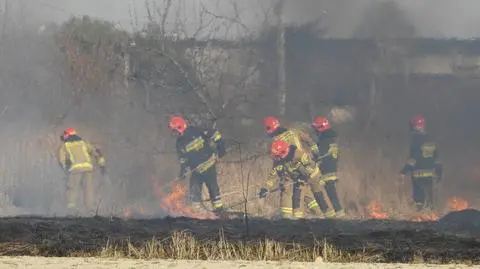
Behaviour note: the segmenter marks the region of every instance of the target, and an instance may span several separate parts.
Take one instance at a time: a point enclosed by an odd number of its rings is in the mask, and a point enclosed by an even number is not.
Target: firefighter
[[[274,117],[266,117],[264,120],[264,125],[265,131],[267,135],[275,140],[282,140],[286,142],[291,145],[294,145],[300,150],[307,153],[311,152],[311,155],[318,155],[318,148],[314,140],[306,133],[294,128],[286,128],[280,125],[280,121]]]
[[[84,205],[89,212],[94,211],[94,185],[92,175],[94,168],[92,158],[94,158],[99,166],[101,174],[105,176],[105,159],[99,149],[95,147],[87,141],[79,136],[74,128],[68,128],[63,133],[60,138],[62,142],[63,142],[58,151],[58,161],[61,167],[65,172],[68,178],[67,187],[67,206],[71,211],[77,207],[77,194],[82,183],[83,185]]]
[[[316,161],[322,172],[321,182],[325,185],[325,191],[332,205],[336,217],[345,217],[345,211],[341,205],[338,195],[336,184],[338,180],[337,170],[339,149],[338,147],[337,134],[326,117],[318,116],[313,120],[312,125],[318,137],[317,144],[319,151]],[[327,211],[330,216],[334,213],[330,211]],[[323,210],[327,210],[324,207]]]
[[[180,179],[184,179],[190,175],[189,190],[189,196],[191,205],[195,210],[202,211],[201,201],[202,189],[204,183],[207,187],[211,203],[215,213],[221,215],[223,212],[223,205],[217,180],[217,172],[216,167],[217,159],[221,158],[225,155],[226,151],[221,133],[217,130],[208,130],[193,126],[189,126],[186,120],[179,116],[173,116],[170,120],[169,127],[177,137],[176,145],[176,149],[180,164]]]
[[[425,209],[429,210],[433,209],[433,187],[434,181],[439,181],[442,179],[443,169],[439,160],[435,142],[431,138],[426,132],[425,125],[425,117],[418,115],[411,118],[410,122],[411,136],[411,140],[409,158],[407,162],[401,171],[401,178],[405,178],[406,174],[410,174],[412,179],[413,198],[417,211],[421,211]]]
[[[318,149],[316,144],[310,136],[300,130],[293,128],[286,128],[280,125],[280,121],[274,117],[271,116],[264,118],[263,122],[266,134],[274,140],[282,140],[286,142],[290,145],[294,145],[302,151],[310,155],[310,157],[314,156],[318,154]],[[303,184],[294,184],[293,186],[292,193],[285,194],[283,188],[281,192],[281,197],[285,195],[291,195],[295,202],[296,203],[304,202],[310,213],[314,215],[320,215],[321,213],[318,200],[322,197],[312,198],[313,194],[309,196],[310,188],[305,188]],[[303,212],[296,211],[296,218],[303,218]],[[326,204],[324,199],[320,202]],[[285,191],[290,191],[289,189],[285,189]],[[281,180],[280,184],[283,184]]]
[[[271,156],[274,162],[274,166],[259,193],[259,198],[264,198],[268,195],[269,189],[273,189],[277,177],[284,181],[284,191],[285,195],[281,196],[280,214],[284,218],[296,218],[296,212],[300,212],[303,213],[301,206],[300,200],[292,199],[295,184],[304,184],[311,188],[312,192],[315,194],[322,191],[322,186],[316,183],[320,181],[321,174],[320,170],[309,154],[282,140],[275,140],[271,145]]]

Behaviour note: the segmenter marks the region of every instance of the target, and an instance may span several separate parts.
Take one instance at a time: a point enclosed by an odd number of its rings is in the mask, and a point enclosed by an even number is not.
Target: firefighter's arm
[[[65,171],[69,170],[68,169],[66,159],[66,154],[65,147],[63,144],[62,146],[58,148],[57,153],[57,160],[61,168]]]
[[[308,154],[303,153],[300,158],[302,158],[300,160],[302,164],[301,171],[304,176],[309,179],[315,179],[320,178],[321,174],[321,172],[319,168],[316,164],[308,155]]]
[[[274,163],[274,165],[269,173],[267,177],[267,179],[264,183],[263,187],[268,189],[272,189],[274,187],[277,180],[278,172],[282,169],[282,165],[275,165]]]
[[[328,144],[329,146],[328,151],[325,157],[329,157],[334,159],[338,159],[339,149],[337,141],[337,139],[333,137],[329,139],[328,140]]]
[[[414,170],[417,160],[417,156],[415,156],[415,148],[416,146],[413,142],[410,147],[409,156],[409,158],[404,166],[400,172],[400,174],[405,175],[409,174],[410,173]]]
[[[214,129],[214,130],[204,132],[209,140],[212,147],[216,149],[217,154],[219,158],[221,158],[226,155],[226,150],[224,141],[222,135],[218,130]]]
[[[434,166],[435,172],[439,181],[442,180],[443,176],[443,166],[438,157],[438,153],[436,149],[434,155]]]
[[[282,170],[283,165],[278,165],[274,164],[273,167],[269,173],[267,179],[260,190],[259,194],[260,198],[263,198],[267,196],[269,189],[272,189],[274,186],[277,179],[278,174],[280,170]]]
[[[105,167],[106,163],[105,159],[103,155],[99,149],[91,144],[90,142],[86,141],[85,140],[89,154],[95,158],[98,164],[101,168],[104,167]]]
[[[180,165],[179,179],[184,179],[187,177],[188,169],[188,159],[186,155],[183,152],[180,146],[178,144],[176,145],[177,157],[178,158]]]

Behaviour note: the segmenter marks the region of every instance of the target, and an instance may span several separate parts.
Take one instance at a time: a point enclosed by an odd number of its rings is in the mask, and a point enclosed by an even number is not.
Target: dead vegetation
[[[417,223],[394,221],[343,221],[327,220],[305,221],[272,221],[257,219],[250,220],[248,235],[242,219],[224,221],[218,220],[197,220],[185,218],[174,218],[143,220],[127,220],[102,218],[98,217],[93,218],[47,219],[29,217],[5,218],[0,221],[0,255],[11,255],[103,257],[152,259],[156,258],[167,259],[234,260],[269,260],[314,261],[320,257],[325,261],[336,262],[404,262],[452,263],[456,262],[480,264],[479,218],[478,211],[456,213],[463,214],[463,221],[469,220],[472,225],[460,227],[455,225],[455,221],[448,220],[436,222]]]

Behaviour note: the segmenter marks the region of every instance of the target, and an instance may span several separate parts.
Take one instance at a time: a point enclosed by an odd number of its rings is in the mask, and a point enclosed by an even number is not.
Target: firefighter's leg
[[[327,181],[325,185],[325,189],[328,197],[331,202],[334,209],[337,217],[341,217],[345,216],[345,212],[340,203],[336,187],[336,180],[330,180],[332,181]]]
[[[191,175],[189,182],[189,189],[188,202],[191,206],[192,208],[196,210],[201,211],[203,207],[202,208],[201,200],[203,181],[203,175],[195,172]]]
[[[325,191],[324,186],[325,185],[318,180],[313,181],[309,182],[310,187],[314,195],[315,200],[316,200],[323,214],[326,218],[330,218],[335,216],[335,212],[334,210],[329,208],[329,206],[326,201],[324,191]]]
[[[412,178],[412,184],[413,198],[417,211],[419,211],[423,210],[424,206],[425,198],[425,194],[424,190],[423,181],[425,179],[417,178]]]
[[[86,208],[88,212],[92,212],[95,208],[94,202],[94,188],[92,172],[83,172],[82,175],[83,191],[84,203]]]
[[[424,184],[425,201],[424,203],[426,208],[430,210],[434,209],[434,201],[433,194],[434,196],[433,189],[433,184],[434,178],[425,178],[424,181],[423,186]]]
[[[323,213],[320,209],[319,205],[315,199],[312,190],[311,190],[309,185],[305,185],[303,189],[304,197],[303,201],[302,201],[305,205],[309,214],[316,216],[322,216]]]
[[[216,166],[213,166],[206,171],[205,171],[203,175],[205,179],[205,183],[207,187],[209,193],[209,197],[213,207],[214,211],[218,212],[223,210],[223,204],[220,195],[220,189],[218,185],[217,176]]]
[[[293,218],[293,198],[292,200],[293,194],[293,184],[290,184],[290,182],[285,182],[284,186],[284,190],[281,196],[280,203],[280,216],[283,218],[289,218],[289,219]]]
[[[82,176],[81,173],[70,173],[68,177],[67,190],[67,205],[69,209],[73,209],[76,208],[77,204],[77,194],[79,190],[80,185]]]
[[[293,186],[292,200],[293,216],[296,219],[300,219],[304,218],[303,197],[304,193],[304,189],[302,184],[296,183]]]

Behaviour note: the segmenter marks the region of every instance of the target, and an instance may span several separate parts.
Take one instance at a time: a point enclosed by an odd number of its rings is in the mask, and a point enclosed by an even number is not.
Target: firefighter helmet
[[[63,134],[63,138],[64,140],[70,137],[71,136],[76,135],[77,133],[77,131],[73,128],[68,128],[64,130]]]
[[[280,127],[280,123],[278,119],[274,117],[269,116],[269,117],[264,118],[263,122],[266,134],[270,134],[274,132]]]
[[[179,133],[179,134],[183,134],[187,128],[187,122],[183,117],[179,116],[172,116],[169,122],[169,129],[170,129]]]
[[[425,125],[425,119],[424,117],[420,115],[415,115],[417,116],[412,117],[410,121],[411,126],[415,129],[419,130],[424,129]]]
[[[289,153],[290,149],[290,145],[286,142],[282,140],[277,140],[273,142],[271,146],[271,156],[274,158],[285,158]]]
[[[317,117],[316,117],[312,123],[312,125],[317,131],[322,132],[326,131],[331,128],[331,125],[329,121],[326,117],[319,116]]]

